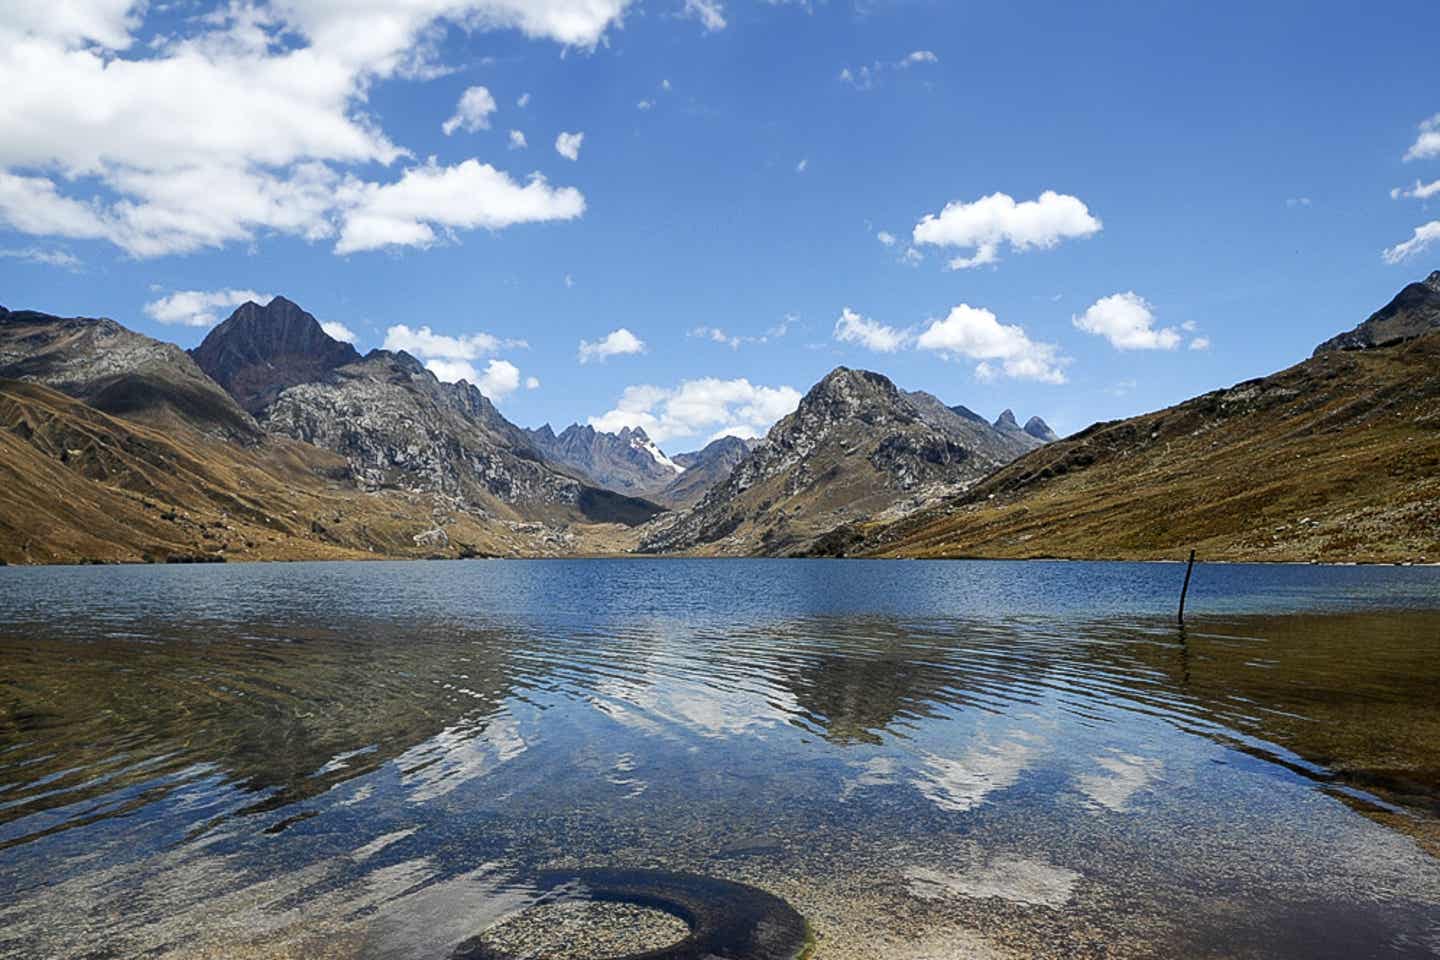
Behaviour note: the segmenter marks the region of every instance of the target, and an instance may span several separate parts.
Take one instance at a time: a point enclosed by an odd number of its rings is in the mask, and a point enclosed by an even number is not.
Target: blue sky
[[[329,0],[230,5],[81,0],[67,6],[16,4],[0,16],[0,304],[107,317],[190,347],[241,293],[282,294],[353,334],[359,348],[407,344],[445,376],[475,373],[516,423],[639,423],[677,452],[727,430],[761,430],[836,364],[865,367],[993,416],[1007,406],[1065,431],[1154,408],[1290,364],[1440,265],[1440,186],[1440,149],[1440,58],[1433,56],[1433,5],[1181,4],[792,3],[734,0],[408,0],[335,10]],[[560,134],[584,134],[569,158],[556,149]]]

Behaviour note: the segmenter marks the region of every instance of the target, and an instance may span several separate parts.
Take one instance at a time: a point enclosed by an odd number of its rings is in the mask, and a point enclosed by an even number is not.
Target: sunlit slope
[[[862,524],[834,532],[816,552],[909,557],[980,557],[1175,558],[1192,547],[1210,559],[1358,561],[1440,561],[1440,332],[1385,348],[1323,353],[1279,373],[1206,394],[1167,409],[1122,421],[1103,423],[1026,455],[952,500],[890,525]]]

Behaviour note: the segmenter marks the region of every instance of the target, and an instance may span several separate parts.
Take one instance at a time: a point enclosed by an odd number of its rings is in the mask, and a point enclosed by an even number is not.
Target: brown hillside
[[[815,552],[855,555],[930,557],[1176,558],[1192,547],[1210,559],[1297,561],[1440,561],[1440,333],[1381,349],[1325,352],[1275,375],[1215,391],[1167,409],[1122,421],[1102,423],[1022,457],[957,497],[892,524],[859,524],[834,532]]]

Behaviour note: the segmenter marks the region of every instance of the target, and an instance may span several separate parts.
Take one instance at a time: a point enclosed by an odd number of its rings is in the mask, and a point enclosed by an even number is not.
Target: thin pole
[[[1195,550],[1191,549],[1179,603],[1178,622],[1182,627],[1184,623],[1184,617],[1185,605],[1196,555]]]

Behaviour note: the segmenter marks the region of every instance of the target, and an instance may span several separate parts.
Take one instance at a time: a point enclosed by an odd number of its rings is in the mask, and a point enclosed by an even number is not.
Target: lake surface
[[[1197,567],[1183,632],[1173,622],[1183,566],[1085,563],[612,560],[0,569],[0,957],[448,957],[463,940],[534,908],[536,871],[554,868],[665,868],[750,884],[786,899],[811,925],[819,958],[1078,957],[1439,957],[1440,941],[1440,568]]]

